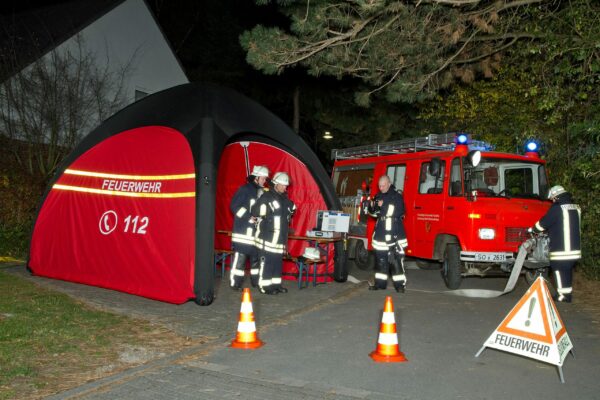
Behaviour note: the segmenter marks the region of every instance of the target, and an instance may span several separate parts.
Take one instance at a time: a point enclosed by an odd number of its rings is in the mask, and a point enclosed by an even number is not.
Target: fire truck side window
[[[444,178],[445,166],[445,161],[440,161],[440,167],[438,176],[435,176],[430,173],[430,162],[425,162],[421,165],[419,191],[420,194],[440,194],[442,191]]]
[[[404,187],[405,178],[406,170],[406,165],[392,165],[387,167],[386,173],[389,177],[392,183],[398,191],[403,191]]]
[[[360,189],[362,192],[363,183],[369,188],[372,180],[373,172],[372,166],[367,166],[366,168],[356,169],[348,169],[342,170],[340,169],[334,170],[333,177],[333,182],[335,187],[336,193],[339,197],[352,196],[356,196]]]
[[[462,175],[461,171],[460,158],[456,158],[452,161],[450,175],[449,196],[463,196],[462,185]]]

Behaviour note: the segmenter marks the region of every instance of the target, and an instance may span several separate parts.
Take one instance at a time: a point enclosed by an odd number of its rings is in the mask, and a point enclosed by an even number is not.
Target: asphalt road
[[[234,350],[227,345],[234,336],[239,310],[238,293],[222,289],[213,306],[201,307],[190,304],[175,306],[95,288],[37,278],[33,279],[77,296],[111,299],[103,305],[120,312],[148,318],[197,335],[211,334],[214,339],[204,345],[97,382],[89,383],[52,398],[113,399],[117,398],[138,399],[323,399],[560,399],[567,398],[600,399],[600,382],[597,368],[600,357],[600,323],[575,305],[558,303],[558,308],[574,346],[575,357],[567,356],[563,368],[566,383],[561,384],[555,366],[489,348],[477,359],[474,355],[527,289],[523,279],[512,293],[494,299],[477,299],[448,295],[438,272],[408,269],[408,291],[400,295],[392,290],[369,292],[364,283],[330,283],[300,290],[291,282],[287,283],[290,294],[267,297],[253,292],[253,302],[259,336],[266,344],[258,350]],[[392,295],[400,345],[408,360],[404,363],[375,363],[368,355],[376,347],[385,295]],[[468,278],[461,288],[504,289],[506,278]],[[350,274],[359,280],[367,279],[372,274],[352,269]],[[174,323],[173,314],[185,322]]]
[[[559,304],[559,310],[575,347],[576,358],[568,356],[563,367],[566,383],[560,384],[555,366],[495,350],[485,350],[478,359],[473,356],[526,290],[524,282],[511,294],[495,299],[473,299],[448,295],[437,271],[409,270],[410,285],[406,293],[362,291],[338,304],[332,304],[268,332],[263,338],[268,344],[263,351],[242,354],[232,349],[224,349],[209,356],[205,361],[227,367],[227,372],[280,380],[293,377],[309,384],[344,388],[350,393],[361,393],[366,396],[408,399],[557,399],[571,397],[582,399],[599,399],[600,395],[597,366],[600,353],[598,338],[598,324],[593,324],[589,317],[568,305]],[[405,363],[383,364],[373,362],[367,355],[375,349],[384,297],[392,294],[401,349],[409,360]],[[471,278],[464,281],[463,288],[503,289],[507,279],[489,279]]]

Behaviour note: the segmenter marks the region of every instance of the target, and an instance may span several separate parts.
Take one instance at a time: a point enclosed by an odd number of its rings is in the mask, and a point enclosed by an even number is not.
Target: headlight
[[[495,230],[490,228],[480,228],[479,231],[479,238],[483,240],[493,240],[495,237]]]

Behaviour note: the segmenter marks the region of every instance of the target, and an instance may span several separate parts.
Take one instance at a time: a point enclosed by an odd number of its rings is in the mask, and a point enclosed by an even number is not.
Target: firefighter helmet
[[[555,186],[554,186],[549,190],[548,197],[549,199],[553,199],[565,193],[566,193],[566,191],[563,186],[557,185]]]
[[[272,180],[273,184],[278,184],[286,186],[289,186],[290,181],[289,178],[288,174],[284,172],[277,172],[274,176]]]
[[[253,170],[251,174],[252,175],[256,177],[268,177],[269,175],[269,171],[267,167],[258,165],[253,167]]]

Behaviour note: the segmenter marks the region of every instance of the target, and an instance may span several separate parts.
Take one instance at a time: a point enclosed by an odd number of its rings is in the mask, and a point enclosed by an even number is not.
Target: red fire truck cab
[[[404,223],[408,241],[407,256],[416,258],[417,264],[423,268],[441,267],[443,279],[449,289],[458,289],[463,276],[510,272],[519,246],[527,237],[527,230],[544,214],[551,204],[547,199],[548,184],[545,162],[537,153],[530,151],[523,155],[495,152],[486,142],[472,141],[468,135],[452,133],[349,148],[333,150],[334,165],[332,179],[344,211],[351,215],[348,248],[349,257],[354,259],[357,266],[363,269],[372,268],[374,261],[371,242],[375,219],[368,216],[361,207],[364,201],[377,194],[379,176],[388,175],[396,189],[403,193],[406,211]]]

